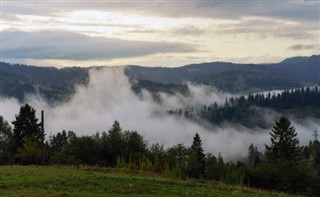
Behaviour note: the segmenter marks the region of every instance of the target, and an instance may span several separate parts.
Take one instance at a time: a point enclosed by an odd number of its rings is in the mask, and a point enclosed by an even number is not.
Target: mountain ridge
[[[188,81],[193,83],[214,86],[223,91],[235,93],[242,92],[252,92],[276,89],[298,88],[304,86],[320,84],[320,55],[315,55],[308,57],[294,57],[288,58],[278,63],[270,64],[238,64],[227,62],[208,62],[197,64],[189,64],[184,66],[171,68],[165,67],[145,67],[133,65],[125,66],[124,71],[131,81],[129,82],[138,81],[136,84],[132,83],[134,92],[138,92],[143,88],[155,93],[162,91],[173,94],[175,91],[186,92],[186,87],[185,82]],[[12,64],[0,62],[1,67],[0,72],[0,76],[2,92],[2,96],[11,97],[15,97],[22,101],[26,94],[36,92],[37,88],[48,100],[54,100],[62,101],[68,99],[75,90],[74,87],[78,84],[86,84],[88,81],[88,71],[93,68],[103,68],[101,67],[86,67],[88,68],[74,67],[59,68],[53,67],[42,67],[19,64]]]

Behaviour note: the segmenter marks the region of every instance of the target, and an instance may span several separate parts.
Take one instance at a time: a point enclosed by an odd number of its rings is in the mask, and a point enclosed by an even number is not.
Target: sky
[[[15,63],[21,63],[42,66],[66,67],[71,66],[113,66],[132,65],[173,67],[196,63],[216,61],[225,61],[239,63],[274,63],[293,56],[309,56],[315,54],[320,54],[320,2],[309,0],[219,0],[178,1],[163,0],[139,1],[80,1],[72,0],[64,1],[52,0],[48,1],[44,0],[23,1],[19,0],[1,0],[1,61]]]

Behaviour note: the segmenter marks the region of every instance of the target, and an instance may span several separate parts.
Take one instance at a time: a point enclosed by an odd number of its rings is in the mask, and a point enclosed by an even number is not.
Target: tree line
[[[27,104],[20,108],[19,112],[15,117],[12,129],[7,121],[0,117],[0,164],[4,165],[11,164],[20,164],[24,165],[31,164],[76,165],[79,169],[80,165],[92,165],[105,166],[113,168],[122,168],[149,173],[156,173],[170,177],[184,179],[188,178],[199,179],[204,179],[231,184],[244,185],[271,190],[275,190],[306,195],[319,196],[320,192],[320,144],[319,140],[310,141],[309,146],[301,146],[294,127],[285,116],[276,121],[270,133],[271,139],[270,145],[266,145],[264,153],[260,152],[257,147],[251,144],[248,149],[248,156],[236,162],[225,162],[221,153],[216,156],[210,153],[205,153],[202,147],[202,141],[200,136],[197,132],[189,146],[179,144],[166,148],[160,144],[150,144],[136,131],[123,130],[116,120],[108,131],[85,136],[78,136],[74,131],[62,131],[55,134],[45,141],[45,136],[42,132],[34,108]]]
[[[245,126],[250,127],[258,126],[264,128],[269,128],[270,126],[259,113],[260,113],[257,107],[262,108],[270,108],[285,114],[287,113],[291,115],[298,115],[299,117],[310,116],[317,118],[320,118],[320,91],[316,85],[314,88],[307,87],[298,89],[286,90],[280,93],[271,93],[263,94],[265,93],[252,94],[245,96],[233,97],[227,98],[223,105],[219,105],[216,103],[202,106],[199,110],[195,107],[189,107],[185,109],[177,109],[168,111],[169,114],[180,116],[187,118],[195,119],[199,118],[206,120],[215,126],[227,121],[235,123],[239,123]]]

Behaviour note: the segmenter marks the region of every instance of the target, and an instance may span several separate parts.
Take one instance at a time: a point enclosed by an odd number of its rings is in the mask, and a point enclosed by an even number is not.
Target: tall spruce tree
[[[299,146],[299,141],[297,137],[297,134],[294,127],[292,125],[291,127],[291,122],[285,117],[281,117],[275,124],[273,127],[272,131],[270,132],[271,138],[271,144],[270,146],[266,145],[266,155],[268,159],[268,160],[273,161],[279,162],[280,161],[298,161],[301,157],[301,149]]]
[[[260,158],[258,149],[251,143],[251,144],[248,149],[248,155],[247,162],[248,166],[252,167],[256,167],[260,162]]]
[[[26,105],[21,107],[19,112],[20,113],[15,116],[16,120],[11,123],[14,125],[13,133],[15,134],[13,135],[14,141],[14,152],[16,152],[19,147],[22,147],[23,143],[25,137],[31,138],[37,141],[41,142],[42,138],[44,137],[40,129],[40,123],[39,125],[38,120],[36,117],[36,110],[32,107],[30,105],[26,104]]]
[[[205,155],[202,146],[202,141],[198,133],[196,133],[193,139],[193,142],[191,146],[189,157],[189,176],[193,177],[194,178],[198,178],[204,175],[205,167]]]
[[[120,124],[116,119],[113,124],[111,128],[109,129],[107,137],[107,150],[108,150],[107,154],[108,158],[107,157],[110,166],[115,166],[117,157],[118,158],[119,156],[120,158],[124,156],[124,147],[125,143],[124,139],[124,135],[120,126]]]

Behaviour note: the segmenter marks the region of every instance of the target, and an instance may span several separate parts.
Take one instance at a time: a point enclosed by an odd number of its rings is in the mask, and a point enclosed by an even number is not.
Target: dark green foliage
[[[304,159],[310,159],[310,152],[308,146],[305,146],[303,150],[303,153]]]
[[[40,123],[39,125],[38,120],[36,117],[36,110],[29,105],[27,104],[20,108],[19,114],[15,116],[16,120],[11,123],[14,125],[13,133],[14,143],[14,152],[23,145],[23,141],[25,137],[35,139],[31,141],[37,141],[42,142],[42,141],[44,137],[41,131],[40,130]]]
[[[178,144],[168,149],[166,155],[166,161],[168,170],[171,171],[176,172],[174,177],[181,178],[185,178],[186,176],[186,171],[188,163],[187,162],[188,152],[188,148],[186,147],[182,144]]]
[[[41,142],[32,136],[26,136],[24,137],[23,138],[23,142],[21,146],[19,147],[18,148],[16,154],[16,159],[22,164],[40,164],[41,158]]]
[[[319,169],[319,173],[320,171],[320,142],[316,140],[312,142],[310,141],[308,148],[310,153],[310,158],[312,162],[312,165]],[[320,176],[320,173],[319,174]]]
[[[124,150],[125,141],[124,136],[122,132],[122,130],[118,121],[115,121],[111,128],[109,129],[108,134],[106,138],[106,144],[103,145],[108,145],[103,149],[107,149],[107,161],[110,166],[115,166],[117,157],[123,157],[125,149]]]
[[[55,135],[52,136],[52,140],[51,140],[50,144],[52,151],[57,151],[61,150],[62,147],[66,144],[67,144],[68,140],[69,139],[67,134],[65,130],[63,130],[60,134],[60,132]],[[69,132],[70,134],[70,131]]]
[[[49,143],[49,152],[48,154],[52,156],[49,159],[50,163],[57,164],[76,164],[77,162],[75,156],[72,152],[70,145],[71,141],[72,141],[77,138],[76,134],[74,132],[70,131],[67,132],[63,130],[62,132],[58,132],[57,134],[52,136],[52,138]]]
[[[221,165],[219,164],[217,159],[214,155],[210,154],[207,154],[205,160],[205,171],[204,176],[206,179],[219,181],[224,172],[223,165]]]
[[[2,94],[5,96],[18,98],[21,102],[27,93],[34,93],[38,90],[42,96],[51,101],[59,101],[67,99],[74,90],[74,85],[87,83],[88,73],[88,68],[65,68],[59,69],[52,67],[42,67],[30,66],[18,64],[11,64],[0,62],[1,69],[0,72],[0,81],[2,81]]]
[[[232,163],[227,163],[224,167],[224,173],[221,177],[221,181],[225,183],[225,184],[236,185],[244,185],[245,183],[245,179],[247,175],[246,174],[245,167],[241,165],[238,165],[236,166]],[[239,164],[239,162],[237,163]]]
[[[311,189],[314,185],[313,181],[315,180],[314,172],[307,162],[302,160],[302,150],[299,146],[299,141],[294,128],[286,117],[282,117],[277,121],[276,121],[271,133],[271,146],[266,145],[265,153],[267,161],[260,164],[254,170],[250,171],[248,177],[250,185],[251,185],[268,189],[276,189],[276,190],[294,193],[310,193],[307,188]],[[312,188],[311,193],[315,191]],[[253,146],[248,150],[252,149]]]
[[[0,118],[0,165],[3,164],[7,164],[12,162],[13,152],[13,143],[14,143],[13,139],[13,135],[12,130],[8,122],[4,120],[4,119],[1,115]]]
[[[53,136],[50,144],[52,157],[50,161],[53,163],[62,164],[86,164],[95,165],[97,164],[111,167],[115,167],[120,161],[125,164],[128,163],[133,163],[140,167],[141,162],[146,162],[146,158],[144,156],[147,150],[147,142],[135,131],[127,131],[123,132],[118,121],[115,121],[108,133],[102,131],[101,135],[98,133],[92,136],[82,136],[78,137],[74,133],[70,131],[67,133],[64,131]]]
[[[297,137],[297,134],[293,126],[291,126],[291,122],[286,118],[285,117],[281,117],[275,124],[270,134],[271,136],[271,144],[270,146],[266,145],[266,155],[268,160],[272,162],[293,161],[297,161],[302,158],[301,157],[301,149],[299,146],[299,141]]]
[[[320,92],[317,86],[313,88],[304,88],[293,90],[287,90],[281,93],[275,94],[260,94],[250,95],[247,97],[243,96],[237,97],[231,97],[227,99],[224,105],[220,106],[216,103],[203,106],[200,110],[193,107],[189,107],[186,109],[169,110],[167,113],[197,120],[200,118],[204,119],[214,125],[218,125],[227,121],[243,125],[250,128],[255,127],[269,128],[272,123],[265,120],[263,110],[270,108],[275,110],[281,114],[287,114],[300,118],[311,116],[311,117],[320,118]]]
[[[193,178],[196,178],[203,177],[205,169],[205,157],[204,152],[202,148],[202,141],[198,133],[196,133],[193,139],[193,142],[190,148],[188,156],[188,175]]]
[[[155,82],[145,80],[141,80],[131,79],[130,81],[132,85],[132,89],[135,93],[140,94],[143,89],[148,91],[153,96],[154,100],[162,102],[161,101],[159,95],[160,92],[165,93],[167,93],[173,95],[179,93],[186,96],[187,95],[189,95],[189,91],[187,86],[186,85],[170,84],[157,83]]]
[[[142,161],[147,149],[147,143],[142,136],[135,131],[129,132],[131,131],[125,131],[124,134],[124,148],[125,146],[124,153],[123,157],[124,156],[126,161],[132,160],[132,162],[138,161]]]
[[[256,146],[255,148],[252,143],[249,147],[248,151],[248,155],[247,162],[248,166],[252,167],[256,167],[260,162],[260,154]]]
[[[149,152],[151,160],[154,165],[153,167],[155,172],[161,172],[165,169],[166,163],[166,152],[163,146],[157,143],[150,146]]]
[[[97,140],[97,139],[92,136],[83,136],[79,137],[73,138],[69,141],[71,142],[65,146],[65,151],[69,153],[68,155],[73,156],[75,160],[75,164],[87,164],[91,165],[98,164],[99,162],[101,149],[100,144]]]
[[[313,184],[314,177],[312,174],[312,170],[306,163],[302,162],[283,161],[281,162],[263,163],[257,166],[255,170],[249,175],[250,185],[267,189],[271,190],[275,190],[293,193],[307,193],[309,192],[307,188],[313,187],[314,183]]]

